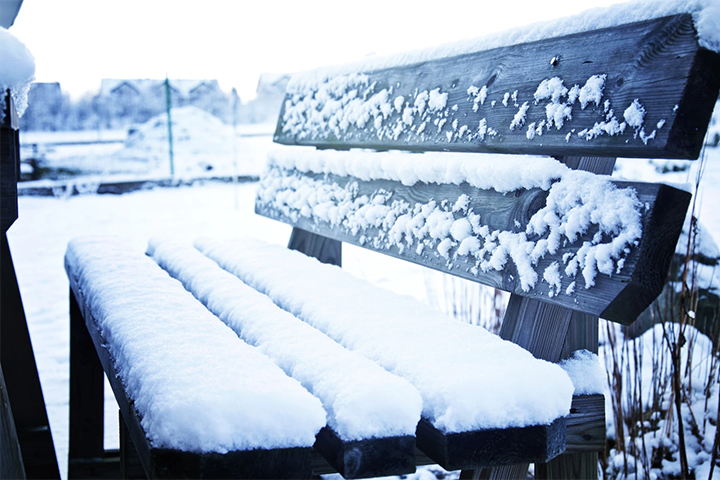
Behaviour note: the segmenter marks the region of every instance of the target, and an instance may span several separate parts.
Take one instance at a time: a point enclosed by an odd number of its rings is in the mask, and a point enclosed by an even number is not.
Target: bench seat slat
[[[207,311],[150,259],[123,244],[103,238],[75,239],[69,245],[65,263],[72,291],[127,423],[148,474],[169,477],[202,475],[201,471],[222,473],[226,476],[305,477],[310,475],[311,449],[316,434],[325,422],[325,413],[318,401],[265,357],[239,340],[235,334]],[[223,362],[218,364],[216,355],[221,355]]]
[[[414,472],[415,430],[421,414],[422,400],[416,389],[406,380],[391,374],[366,358],[341,346],[324,334],[279,308],[266,296],[253,289],[189,245],[173,241],[151,240],[148,253],[156,262],[249,344],[256,347],[321,400],[328,414],[328,425],[318,434],[315,446],[345,478],[397,475]]]
[[[558,366],[533,358],[527,351],[480,328],[446,318],[433,309],[409,297],[400,297],[356,279],[337,267],[324,265],[297,252],[247,239],[224,243],[202,238],[195,246],[220,265],[272,299],[275,303],[324,332],[340,343],[372,359],[388,370],[409,380],[423,395],[423,416],[430,420],[437,430],[446,433],[502,428],[547,425],[568,414],[573,387],[565,373]],[[486,460],[466,458],[469,467]],[[564,446],[564,439],[553,438],[548,447],[560,442]],[[560,453],[549,448],[549,455]]]
[[[700,47],[691,14],[680,14],[630,24],[410,64],[376,69],[360,65],[355,73],[337,74],[332,71],[301,75],[290,82],[275,134],[275,142],[290,145],[310,145],[326,148],[354,148],[521,153],[552,155],[614,156],[650,158],[697,158],[720,85],[720,54]],[[642,121],[632,115],[633,111],[644,113]],[[548,85],[556,79],[563,82],[561,86]]]
[[[562,181],[553,184],[541,177],[524,179],[519,184],[538,187],[507,192],[471,186],[491,162],[473,159],[464,176],[450,167],[447,174],[436,174],[458,182],[439,185],[418,181],[407,185],[398,181],[344,176],[310,171],[288,170],[274,164],[264,174],[256,203],[256,213],[326,237],[364,247],[511,292],[627,324],[631,323],[652,301],[662,289],[671,257],[681,229],[691,194],[666,185],[616,181],[583,172],[561,171],[557,174],[572,181],[564,188]],[[531,265],[532,256],[529,251],[509,255],[504,263],[496,267],[492,257],[499,248],[486,251],[479,257],[466,250],[451,229],[441,235],[432,233],[432,214],[419,221],[418,208],[430,208],[457,221],[479,215],[478,225],[488,228],[484,233],[472,232],[478,246],[497,245],[493,232],[508,232],[508,239],[524,242],[526,250],[538,247],[550,238],[550,232],[525,234],[529,224],[544,220],[547,211],[563,216],[556,231],[571,227],[574,220],[591,214],[603,218],[615,198],[624,192],[627,196],[625,208],[634,210],[641,223],[642,235],[637,246],[631,238],[613,261],[610,275],[598,272],[586,255],[589,248],[605,249],[625,233],[608,231],[597,238],[599,222],[589,222],[587,230],[573,241],[564,236],[556,252],[547,251]],[[547,209],[548,192],[589,189],[594,181],[600,194],[589,190],[571,204]],[[334,157],[356,159],[361,166],[370,154],[363,152],[307,152],[326,159],[316,170],[334,172]],[[377,170],[387,163],[405,161],[410,164],[424,155],[376,154]],[[574,275],[565,271],[574,260],[581,262]],[[408,229],[423,232],[423,237],[407,235]],[[457,202],[465,196],[465,209],[456,208]],[[436,169],[443,171],[444,163],[437,159]],[[594,278],[583,273],[586,264]],[[558,273],[554,278],[546,275],[551,269]],[[563,193],[559,198],[573,198]],[[586,289],[591,278],[595,283]]]

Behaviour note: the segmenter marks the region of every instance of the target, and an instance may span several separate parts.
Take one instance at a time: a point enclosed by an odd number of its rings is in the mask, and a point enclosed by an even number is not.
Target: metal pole
[[[171,94],[169,80],[167,75],[165,81],[166,105],[167,116],[168,134],[169,152],[170,166],[170,175],[174,178],[174,165],[173,142],[172,130],[171,107]]]
[[[233,173],[234,193],[235,209],[238,210],[239,206],[238,179],[238,173],[237,144],[238,140],[237,135],[237,110],[239,102],[239,97],[235,88],[232,88],[232,109],[233,131]]]

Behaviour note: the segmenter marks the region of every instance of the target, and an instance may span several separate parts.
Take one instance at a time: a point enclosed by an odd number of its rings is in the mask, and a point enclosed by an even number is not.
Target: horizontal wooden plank
[[[530,154],[675,158],[697,158],[720,87],[720,55],[699,47],[691,15],[684,14],[410,65],[367,72],[365,81],[336,78],[332,88],[319,93],[316,85],[301,85],[289,88],[275,134],[275,141],[286,145],[313,145],[322,148],[357,148],[518,153]],[[625,111],[637,100],[646,112],[641,126],[626,125],[623,134],[593,134],[627,121]],[[583,87],[599,78],[604,78],[601,97],[590,103],[585,97],[574,99],[573,86]],[[562,80],[566,93],[555,98],[535,96],[543,81],[557,78]],[[432,104],[422,97],[437,89],[436,94],[448,96]],[[366,114],[356,116],[359,108]]]
[[[566,418],[559,418],[549,425],[543,425],[514,428],[481,430],[461,433],[445,433],[437,429],[427,419],[420,419],[417,430],[417,445],[420,450],[447,470],[467,469],[523,463],[546,462],[563,452],[566,446]]]
[[[583,277],[579,273],[574,277],[564,276],[559,294],[550,297],[548,285],[542,281],[544,270],[554,262],[564,266],[563,256],[567,254],[575,255],[585,242],[591,240],[597,231],[590,230],[576,241],[560,247],[555,255],[548,253],[534,266],[539,278],[535,287],[526,292],[522,289],[521,277],[510,258],[502,270],[476,270],[476,258],[470,255],[454,256],[457,247],[450,248],[447,258],[440,255],[437,248],[426,248],[419,252],[416,248],[387,244],[387,230],[369,227],[361,232],[354,232],[342,223],[335,227],[314,217],[306,217],[295,211],[282,210],[258,201],[255,208],[256,213],[326,237],[360,246],[523,296],[537,299],[625,324],[631,324],[662,290],[673,251],[679,236],[691,194],[666,185],[614,181],[618,188],[633,188],[641,205],[646,206],[642,213],[642,238],[637,246],[632,248],[621,271],[611,276],[598,273],[594,286],[585,289]],[[418,183],[410,187],[397,182],[381,180],[364,182],[352,177],[325,176],[308,174],[312,178],[325,184],[351,188],[356,198],[366,195],[371,198],[380,192],[384,195],[391,195],[392,201],[406,202],[410,205],[425,204],[433,199],[443,199],[451,208],[462,194],[469,198],[468,210],[479,215],[483,225],[487,225],[490,231],[524,232],[530,218],[546,204],[547,192],[540,189],[520,190],[507,194],[475,188],[465,183],[458,185],[441,185]],[[572,281],[576,283],[573,294],[565,293]]]
[[[567,447],[565,453],[600,452],[605,451],[606,439],[605,400],[603,394],[595,394],[591,395],[577,395],[573,397],[570,414],[567,418]]]
[[[325,427],[318,433],[314,447],[328,462],[332,467],[346,479],[365,478],[383,476],[408,474],[415,472],[415,456],[416,442],[414,436],[376,438],[353,441],[343,441],[331,428]]]
[[[118,376],[113,357],[106,348],[107,343],[100,332],[80,290],[71,267],[66,262],[65,266],[71,289],[81,311],[97,353],[110,384],[143,467],[149,478],[310,478],[312,474],[312,448],[293,448],[266,450],[232,451],[224,454],[214,453],[197,453],[155,448],[150,445],[140,423],[140,416],[123,388],[122,379]]]

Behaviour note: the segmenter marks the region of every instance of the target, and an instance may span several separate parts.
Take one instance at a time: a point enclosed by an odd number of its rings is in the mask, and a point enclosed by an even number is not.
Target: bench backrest
[[[378,150],[441,151],[551,155],[572,167],[610,175],[617,156],[697,159],[720,86],[720,55],[699,46],[691,14],[677,15],[528,43],[448,56],[442,50],[394,60],[395,65],[373,64],[323,70],[294,78],[289,85],[275,135],[276,143],[342,150],[357,148]],[[355,201],[366,194],[368,204],[429,206],[457,220],[466,211],[478,216],[491,232],[526,233],[524,248],[532,248],[547,239],[547,232],[527,228],[544,210],[549,195],[547,187],[518,188],[511,192],[478,188],[467,178],[441,185],[420,181],[408,186],[399,172],[397,178],[362,180],[365,170],[322,167],[322,155],[342,156],[342,152],[317,152],[314,167],[301,169],[288,160],[304,155],[296,149],[275,159],[261,189],[255,212],[329,239],[356,244],[533,299],[629,324],[661,293],[691,195],[673,187],[635,182],[613,182],[618,191],[636,192],[635,206],[643,234],[626,240],[609,264],[600,265],[617,232],[599,231],[596,224],[576,239],[567,238],[531,265],[538,280],[529,283],[524,264],[507,251],[501,268],[490,268],[492,251],[481,263],[477,257],[458,255],[460,240],[444,250],[435,243],[424,251],[408,243],[388,241],[393,225],[374,224],[360,230],[346,218],[335,221],[275,202],[300,188],[335,188],[335,203],[344,194]],[[599,273],[563,275],[563,271],[575,258],[586,264],[596,262]],[[522,162],[514,164],[518,172],[544,160],[523,157]],[[364,164],[364,152],[357,152],[346,162]],[[326,240],[310,237],[296,241],[327,245]],[[587,245],[607,249],[587,255]],[[575,186],[592,181],[591,176],[575,182]],[[380,165],[395,161],[387,153]],[[485,243],[498,240],[484,233]],[[612,207],[597,204],[595,212]],[[559,270],[561,280],[551,280]],[[464,206],[453,210],[460,199]],[[308,253],[312,246],[298,248]]]

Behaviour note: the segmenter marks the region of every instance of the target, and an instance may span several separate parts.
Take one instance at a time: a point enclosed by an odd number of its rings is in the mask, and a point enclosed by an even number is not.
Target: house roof
[[[147,93],[156,88],[162,86],[165,80],[151,79],[101,79],[100,95],[105,96],[109,95],[119,87],[124,84],[131,86],[137,90],[141,94]],[[170,86],[184,96],[188,96],[192,91],[203,84],[213,88],[219,88],[217,80],[205,79],[196,80],[180,79],[170,79]]]

